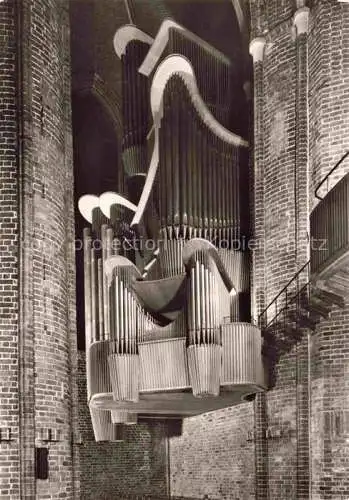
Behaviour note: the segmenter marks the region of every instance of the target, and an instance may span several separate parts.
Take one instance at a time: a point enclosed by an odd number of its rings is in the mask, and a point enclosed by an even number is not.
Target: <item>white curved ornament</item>
[[[138,172],[134,174],[132,174],[132,179],[135,178],[140,177],[144,177],[144,178],[146,177],[146,173],[142,172]]]
[[[248,147],[248,143],[239,136],[231,132],[218,122],[209,110],[200,95],[195,76],[194,70],[190,62],[186,57],[178,55],[171,55],[166,57],[156,71],[152,82],[150,99],[152,114],[153,114],[155,127],[159,125],[158,121],[162,114],[162,109],[163,97],[166,85],[169,79],[175,74],[181,76],[186,86],[191,98],[193,104],[199,116],[204,123],[213,133],[226,142],[237,146]]]
[[[92,223],[92,213],[94,209],[99,207],[100,205],[100,200],[98,196],[94,195],[86,194],[88,195],[84,195],[79,199],[78,204],[78,208],[81,214],[87,222],[88,221],[91,225]]]
[[[158,246],[153,252],[151,259],[147,262],[143,269],[142,276],[142,278],[148,277],[147,276],[149,272],[155,264],[156,263],[160,252],[160,248]]]
[[[232,297],[236,296],[237,294],[237,290],[234,288],[233,288],[229,291],[229,295]]]
[[[235,286],[227,272],[222,260],[216,247],[209,241],[205,239],[201,238],[193,238],[188,240],[183,247],[182,253],[184,266],[187,267],[192,257],[199,251],[204,251],[209,252],[220,274],[228,292],[229,292],[230,296],[234,296],[238,294]]]
[[[165,49],[168,42],[169,36],[169,28],[175,28],[181,31],[186,31],[183,27],[174,21],[167,19],[162,24],[150,49],[147,55],[139,69],[140,73],[146,76],[149,76],[155,67],[157,63]]]
[[[108,279],[112,274],[113,270],[118,267],[132,267],[136,272],[137,276],[141,277],[141,274],[139,270],[135,264],[131,261],[125,257],[120,255],[115,255],[106,259],[104,267],[105,275],[106,275]]]
[[[100,207],[104,215],[110,220],[110,210],[112,205],[120,205],[125,207],[134,212],[136,212],[137,206],[132,203],[128,200],[122,196],[114,192],[105,192],[99,197],[100,203]]]
[[[139,224],[142,217],[145,209],[152,189],[156,174],[159,162],[159,130],[156,126],[155,131],[155,136],[153,152],[146,179],[140,199],[137,208],[136,212],[132,221],[131,226]]]
[[[236,18],[237,18],[240,30],[241,33],[244,34],[246,30],[246,21],[243,8],[243,1],[241,0],[232,0],[234,11],[235,9]]]
[[[165,58],[163,62],[159,66],[156,71],[152,83],[150,93],[150,103],[155,125],[158,125],[156,118],[157,116],[162,115],[162,105],[165,88],[168,81],[174,74],[179,74],[182,76],[187,75],[195,79],[194,72],[189,60],[183,56],[176,55],[172,55]]]
[[[205,251],[203,250],[212,251],[218,253],[216,247],[208,240],[200,238],[193,238],[188,240],[183,247],[182,255],[183,257],[183,262],[186,267],[194,254],[198,251]]]
[[[113,43],[114,49],[118,57],[121,58],[125,53],[127,45],[133,40],[137,40],[146,43],[150,45],[154,42],[153,38],[133,25],[124,25],[116,31],[113,39]]]

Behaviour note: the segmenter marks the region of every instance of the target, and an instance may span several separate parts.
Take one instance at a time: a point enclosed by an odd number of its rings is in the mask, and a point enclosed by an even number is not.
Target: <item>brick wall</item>
[[[349,28],[348,5],[333,1],[314,1],[311,13],[309,31],[309,81],[310,145],[311,181],[314,188],[349,148],[349,101],[347,89],[349,84],[349,51],[348,32]],[[330,179],[329,187],[339,180],[344,172],[349,172],[349,161]],[[310,203],[315,204],[314,196]]]
[[[23,1],[23,2],[0,2],[1,43],[0,128],[1,132],[0,149],[1,202],[0,206],[1,262],[1,327],[0,331],[1,353],[1,411],[1,429],[11,428],[12,442],[0,444],[0,471],[1,475],[0,494],[1,499],[34,498],[78,498],[78,462],[72,432],[78,420],[73,402],[76,398],[75,372],[76,352],[74,260],[72,243],[74,221],[73,216],[72,147],[70,121],[70,80],[68,2],[60,0]],[[35,446],[49,447],[49,480],[41,481],[35,479]],[[59,441],[46,445],[42,438],[42,431],[48,428],[58,431]]]
[[[10,427],[13,441],[0,443],[0,499],[19,498],[19,459],[18,426],[18,375],[17,370],[18,348],[18,255],[17,251],[18,241],[17,168],[16,152],[17,144],[16,109],[16,82],[15,77],[16,55],[16,39],[15,10],[13,3],[0,3],[0,426],[1,432]]]
[[[295,44],[291,36],[291,22],[288,20],[269,32],[266,38],[263,72],[264,96],[263,118],[264,128],[264,191],[265,235],[265,285],[266,305],[270,302],[292,276],[296,270],[294,259],[295,239],[295,201],[294,197],[295,161],[295,91],[296,79],[295,56]]]
[[[264,279],[266,306],[270,303],[297,270],[295,259],[296,237],[295,215],[296,211],[295,188],[295,133],[296,49],[295,42],[291,35],[292,20],[288,2],[269,2],[265,14],[269,31],[267,35],[263,65],[264,103],[263,107],[264,139],[264,153],[263,158],[264,174],[265,256]],[[297,445],[295,437],[296,421],[296,355],[294,352],[279,362],[276,371],[277,375],[275,388],[266,395],[266,428],[292,428],[293,435],[287,432],[286,437],[267,439],[268,458],[267,466],[269,498],[297,498]]]
[[[86,387],[85,352],[79,351],[79,418],[82,443],[80,447],[81,479],[81,497],[85,500],[113,500],[117,498],[143,498],[147,496],[158,499],[167,497],[168,471],[167,444],[167,424],[160,421],[148,422],[127,427],[125,434],[125,441],[118,443],[96,443],[94,439],[87,402]]]
[[[264,168],[263,182],[256,186],[256,210],[263,213],[264,219],[260,233],[264,239],[264,255],[260,256],[255,251],[255,266],[253,271],[263,274],[264,293],[258,294],[256,307],[259,311],[269,304],[298,269],[307,260],[303,238],[308,216],[306,203],[300,207],[300,202],[305,198],[298,186],[306,185],[307,159],[296,140],[296,132],[305,135],[306,131],[300,121],[297,99],[303,99],[305,94],[299,74],[301,65],[304,61],[299,57],[301,48],[297,43],[293,26],[294,2],[271,2],[257,4],[258,16],[253,19],[252,33],[256,36],[264,36],[266,41],[262,63],[263,73],[258,75],[262,80],[263,102],[258,104],[262,122],[263,148],[255,163],[255,169]],[[276,384],[265,396],[259,397],[255,405],[256,435],[256,459],[259,464],[256,498],[303,498],[303,477],[307,475],[307,462],[303,458],[303,421],[300,417],[308,406],[301,389],[305,380],[304,369],[304,352],[308,351],[306,341],[281,359],[276,367]],[[300,264],[296,259],[300,253]],[[260,81],[255,81],[255,85],[260,85]],[[257,132],[256,142],[260,139]]]
[[[268,301],[272,300],[300,265],[301,260],[306,258],[305,240],[307,205],[304,201],[304,191],[299,190],[303,180],[298,175],[304,175],[304,186],[306,182],[307,149],[302,136],[306,133],[304,121],[300,124],[297,102],[309,103],[310,183],[309,198],[310,208],[314,203],[314,187],[345,151],[348,133],[346,88],[348,75],[346,38],[347,24],[346,6],[334,2],[312,2],[308,40],[303,38],[297,41],[292,26],[293,2],[270,2],[254,21],[253,33],[262,36],[261,29],[268,27],[263,65],[264,75],[264,148],[263,165],[265,170],[264,197],[266,252],[265,279]],[[277,367],[277,379],[275,387],[266,394],[266,428],[284,430],[284,436],[267,438],[264,451],[268,458],[267,481],[264,493],[259,492],[261,498],[268,494],[270,498],[344,498],[348,497],[347,467],[343,459],[348,450],[345,436],[348,431],[346,403],[348,395],[346,381],[348,338],[347,307],[343,311],[335,309],[330,320],[321,322],[308,347],[307,335],[287,356],[282,357]],[[309,79],[309,94],[304,91],[305,80],[298,80],[300,69],[306,60],[299,60],[299,56],[305,48],[308,43]],[[272,243],[275,237],[288,239],[292,244],[297,236],[297,244],[278,249]],[[343,169],[338,172],[337,179],[343,174]],[[303,84],[303,93],[298,90]]]
[[[195,417],[185,419],[183,423],[183,434],[179,437],[170,438],[171,496],[178,497],[220,499],[235,499],[245,500],[254,498],[255,485],[254,462],[254,445],[252,439],[254,422],[253,403],[245,403],[240,405]]]
[[[347,438],[349,430],[348,411],[348,399],[349,395],[348,378],[349,340],[348,334],[349,324],[348,296],[346,299],[346,307],[342,310],[335,307],[329,319],[321,322],[311,342],[311,424],[312,464],[312,498],[349,498],[348,465],[344,457],[349,455]],[[313,5],[309,35],[310,91],[309,95],[310,111],[310,157],[313,187],[319,182],[349,148],[349,103],[347,90],[349,82],[349,5],[336,2],[317,2]],[[348,161],[330,180],[329,188],[349,171]],[[310,201],[315,204],[314,196]]]
[[[349,338],[348,334],[349,310],[348,300],[345,309],[335,309],[332,313],[330,319],[323,321],[312,339],[311,352],[312,356],[311,373],[311,408],[312,478],[312,490],[313,498],[327,499],[332,498],[344,499],[349,497],[348,463],[346,458],[349,452],[348,443],[349,421],[348,406],[349,386],[348,382],[349,378],[348,363]]]
[[[31,149],[33,244],[31,259],[32,285],[32,307],[35,390],[34,394],[36,446],[46,446],[39,434],[43,429],[50,428],[59,432],[58,442],[49,443],[49,480],[37,480],[36,498],[75,498],[77,494],[76,468],[73,438],[73,433],[76,417],[72,404],[75,394],[76,332],[75,334],[72,229],[72,205],[73,199],[71,126],[70,122],[69,3],[61,0],[45,0],[32,3],[30,29],[31,52],[27,61],[31,75]]]

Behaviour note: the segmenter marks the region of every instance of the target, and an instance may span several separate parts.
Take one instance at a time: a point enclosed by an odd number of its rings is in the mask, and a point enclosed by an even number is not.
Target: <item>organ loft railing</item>
[[[231,107],[230,78],[230,63],[223,55],[172,21],[164,21],[155,40],[133,26],[125,26],[116,33],[114,40],[115,52],[122,60],[124,131],[122,160],[125,174],[125,193],[107,192],[99,196],[85,195],[79,201],[80,212],[90,225],[84,232],[85,308],[88,400],[96,440],[118,440],[123,438],[124,425],[137,423],[137,418],[181,418],[239,403],[265,388],[261,351],[261,335],[258,328],[250,324],[249,303],[249,256],[241,247],[248,235],[249,221],[247,159],[247,143],[229,130],[229,116]]]

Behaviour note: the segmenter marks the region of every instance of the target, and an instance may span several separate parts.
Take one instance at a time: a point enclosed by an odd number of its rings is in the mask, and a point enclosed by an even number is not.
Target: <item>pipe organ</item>
[[[138,418],[175,418],[189,416],[235,404],[266,388],[261,351],[261,334],[257,327],[249,323],[249,255],[242,247],[249,234],[247,143],[228,129],[231,104],[230,62],[220,53],[173,21],[166,20],[154,40],[134,26],[124,26],[115,34],[114,47],[123,67],[123,115],[124,131],[122,160],[125,174],[124,192],[109,191],[98,196],[86,195],[79,200],[79,210],[89,225],[84,231],[85,311],[88,401],[96,440],[116,441],[122,439],[124,426],[137,423]]]

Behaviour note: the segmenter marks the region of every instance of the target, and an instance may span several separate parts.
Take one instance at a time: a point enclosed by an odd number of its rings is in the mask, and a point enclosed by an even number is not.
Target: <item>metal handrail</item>
[[[303,289],[309,285],[309,280],[305,285],[303,284],[299,289],[299,277],[304,270],[308,267],[310,271],[310,261],[309,259],[286,284],[282,289],[267,306],[261,312],[258,317],[258,323],[261,327],[263,318],[272,307],[273,307],[275,311],[275,315],[264,327],[264,328],[274,321],[281,313],[286,311],[289,305],[294,302],[295,299],[297,299]],[[333,173],[343,162],[349,155],[349,149],[336,164],[327,174],[321,181],[317,186],[315,190],[315,196],[320,200],[324,199],[323,197],[319,196],[318,191],[329,178]],[[291,297],[288,296],[288,288],[296,281],[296,293]],[[277,302],[284,293],[285,295],[286,304],[281,306]],[[278,305],[280,308],[279,310]]]
[[[349,154],[349,149],[335,165],[327,174],[321,181],[317,186],[315,190],[315,197],[320,200],[323,200],[323,197],[319,196],[318,193],[319,190],[322,186],[329,178],[332,174],[341,164],[346,158]]]
[[[265,309],[264,308],[258,317],[258,323],[261,324],[261,320],[262,316],[266,313],[273,304],[277,304],[277,301],[283,293],[287,293],[287,289],[294,281],[298,281],[299,276],[303,272],[306,267],[310,267],[310,261],[309,259],[297,272],[287,283],[268,305]],[[299,291],[298,289],[297,292],[295,296],[293,299],[295,298]],[[281,311],[280,311],[275,315],[277,316]],[[287,304],[283,309],[287,308]],[[292,300],[288,303],[292,302]]]

